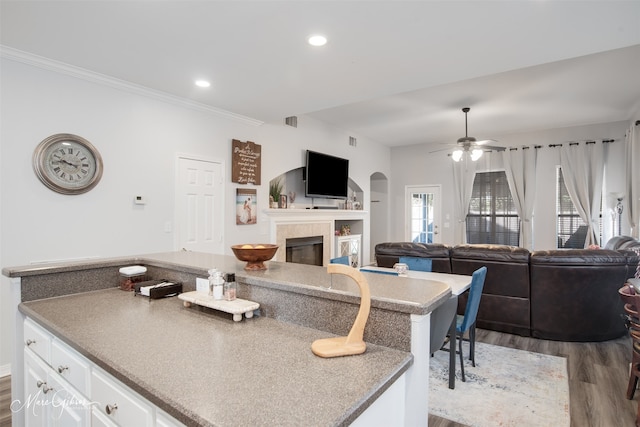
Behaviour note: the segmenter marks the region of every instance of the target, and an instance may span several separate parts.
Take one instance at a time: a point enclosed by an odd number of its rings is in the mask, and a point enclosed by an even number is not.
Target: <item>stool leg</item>
[[[638,382],[638,371],[637,371],[635,366],[632,365],[627,391],[627,399],[631,400],[632,399],[633,399]]]
[[[476,330],[475,329],[475,322],[470,329],[469,331],[470,345],[470,359],[472,363],[472,366],[475,367],[475,334]]]
[[[462,348],[462,344],[463,340],[462,338],[462,334],[460,334],[459,339],[459,352],[461,371],[462,381],[465,382],[466,382],[464,370],[464,364]]]

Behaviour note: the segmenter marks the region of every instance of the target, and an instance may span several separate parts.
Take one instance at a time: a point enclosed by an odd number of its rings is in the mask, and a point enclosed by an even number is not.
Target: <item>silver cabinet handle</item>
[[[70,368],[67,366],[60,365],[57,369],[57,371],[61,374],[66,370],[67,370]]]
[[[118,407],[117,404],[112,404],[114,405],[108,404],[107,404],[105,408],[105,410],[108,415],[112,415],[116,411]]]
[[[35,340],[27,339],[26,341],[26,345],[29,346],[32,344],[35,344],[36,342]]]
[[[48,393],[48,392],[53,390],[53,388],[48,386],[46,382],[39,380],[38,380],[36,384],[38,388],[41,388],[44,394]]]

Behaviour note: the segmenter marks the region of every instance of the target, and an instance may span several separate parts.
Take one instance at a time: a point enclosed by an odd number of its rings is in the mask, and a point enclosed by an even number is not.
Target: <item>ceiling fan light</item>
[[[463,153],[463,151],[461,150],[454,150],[452,154],[452,158],[455,162],[459,162],[461,160]]]
[[[470,156],[472,161],[477,161],[482,156],[483,152],[481,149],[473,149]]]

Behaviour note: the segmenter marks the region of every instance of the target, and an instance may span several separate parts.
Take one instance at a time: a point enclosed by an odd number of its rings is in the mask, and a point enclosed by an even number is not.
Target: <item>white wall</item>
[[[304,116],[298,118],[298,129],[279,124],[266,124],[259,126],[181,104],[167,102],[110,86],[99,84],[3,58],[1,79],[0,182],[0,267],[13,266],[53,260],[117,256],[174,250],[174,233],[164,231],[166,222],[173,222],[175,161],[177,153],[222,159],[226,169],[225,246],[228,254],[233,243],[270,241],[269,228],[262,210],[267,207],[269,179],[304,165],[304,150],[311,149],[350,159],[350,177],[365,191],[364,209],[369,209],[369,178],[375,171],[390,176],[389,149],[358,135],[330,127]],[[57,133],[73,133],[88,139],[100,152],[104,161],[104,174],[98,186],[90,192],[75,196],[59,195],[42,185],[32,170],[31,157],[34,149],[44,138]],[[250,140],[262,145],[262,185],[258,187],[258,224],[236,226],[234,213],[235,189],[240,186],[230,182],[231,139]],[[0,288],[0,310],[2,318],[0,333],[0,367],[10,363],[12,350],[10,340],[12,324],[8,278],[3,276]],[[145,195],[148,203],[143,207],[132,204],[134,195]],[[348,146],[349,136],[358,137],[358,147]]]
[[[553,249],[556,243],[555,214],[555,168],[560,162],[559,156],[560,148],[551,148],[547,145],[573,141],[615,139],[614,143],[608,145],[608,157],[606,161],[605,184],[605,194],[619,192],[624,193],[624,150],[625,132],[629,126],[629,122],[616,122],[597,125],[584,126],[502,136],[497,137],[501,145],[516,147],[542,145],[538,152],[537,183],[537,193],[534,211],[534,249]],[[391,188],[392,216],[390,241],[404,241],[403,219],[404,215],[404,189],[406,185],[425,185],[438,184],[442,186],[442,207],[443,223],[449,222],[451,227],[442,229],[442,238],[444,244],[454,244],[453,197],[454,192],[452,166],[452,161],[447,155],[447,151],[431,153],[432,148],[421,145],[393,148],[391,152]],[[500,170],[503,166],[499,153],[484,155],[478,163],[478,171]],[[603,219],[605,227],[605,241],[611,236],[610,217],[605,215]],[[616,204],[609,195],[605,201],[604,213]],[[623,214],[623,234],[628,233],[628,223]]]

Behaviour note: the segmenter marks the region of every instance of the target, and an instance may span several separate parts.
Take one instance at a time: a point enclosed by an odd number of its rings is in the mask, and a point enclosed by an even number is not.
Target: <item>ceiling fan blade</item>
[[[457,149],[462,149],[462,148],[455,145],[451,145],[447,148],[442,148],[431,151],[429,151],[429,154],[441,152],[446,151],[453,151]],[[459,148],[456,148],[457,147]]]
[[[475,144],[478,145],[485,145],[491,143],[498,143],[498,141],[491,139],[486,139],[482,140],[479,140],[475,141]]]
[[[484,145],[480,148],[484,150],[499,151],[505,151],[506,149],[506,147],[500,146]]]

